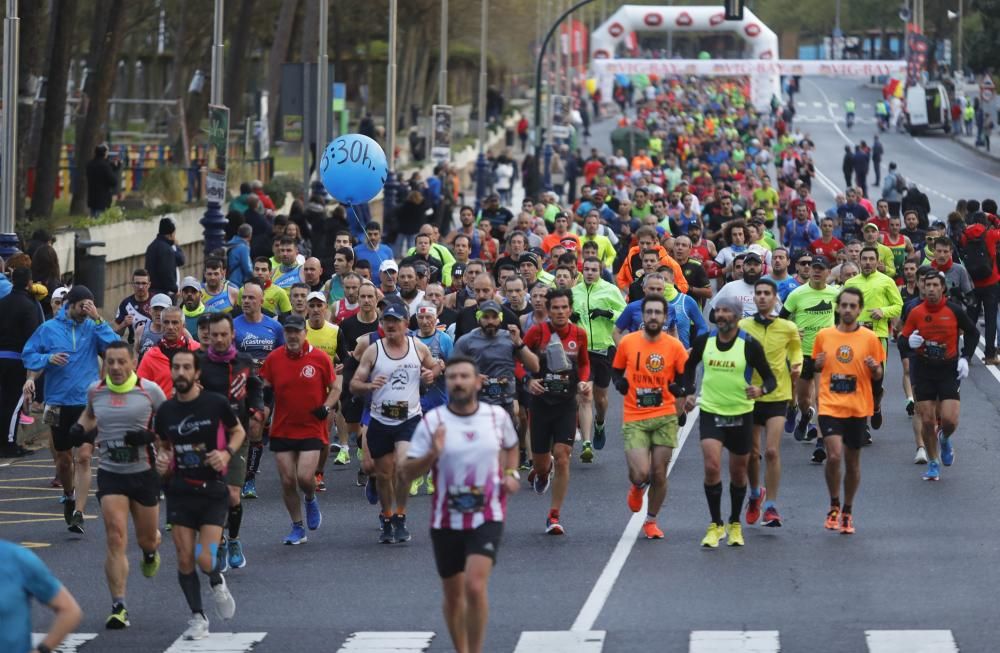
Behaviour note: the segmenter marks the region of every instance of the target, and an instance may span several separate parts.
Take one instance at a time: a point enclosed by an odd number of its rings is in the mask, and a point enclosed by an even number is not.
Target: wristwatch
[[[521,477],[518,470],[513,468],[505,469],[505,475],[513,478],[516,480],[520,481]]]

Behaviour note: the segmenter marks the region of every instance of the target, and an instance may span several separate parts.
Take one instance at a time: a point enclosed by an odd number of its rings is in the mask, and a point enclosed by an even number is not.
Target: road
[[[628,484],[619,434],[621,407],[613,391],[608,445],[591,465],[574,462],[563,519],[569,534],[559,539],[542,534],[549,499],[524,490],[509,502],[509,518],[491,586],[491,614],[486,649],[491,652],[716,651],[931,652],[996,650],[1000,635],[993,598],[1000,573],[995,430],[1000,373],[976,363],[963,387],[962,422],[956,435],[956,462],[936,485],[922,482],[899,383],[900,365],[894,349],[888,360],[884,425],[863,455],[863,480],[855,507],[857,534],[850,538],[823,530],[827,500],[821,467],[809,464],[810,449],[787,437],[782,446],[784,477],[779,505],[786,523],[782,529],[746,528],[746,548],[703,550],[698,545],[709,519],[703,492],[697,431],[686,437],[670,472],[670,492],[660,520],[667,537],[662,541],[637,540],[637,525],[625,504]],[[163,547],[163,566],[156,579],[141,578],[134,543],[128,600],[133,627],[120,633],[102,630],[109,603],[103,576],[104,536],[99,519],[89,519],[84,537],[67,534],[55,490],[46,489],[52,463],[42,453],[0,469],[0,537],[37,545],[36,551],[77,596],[86,613],[74,650],[157,653],[161,651],[377,651],[387,636],[398,651],[449,651],[450,644],[440,611],[440,593],[427,534],[428,498],[410,500],[411,544],[392,546],[376,545],[376,513],[354,485],[355,468],[330,468],[322,528],[300,548],[280,545],[288,527],[271,457],[266,454],[259,481],[261,499],[247,503],[243,531],[249,566],[227,574],[238,608],[232,622],[213,621],[212,628],[239,636],[213,635],[210,648],[177,642],[187,617],[169,539]],[[944,215],[958,197],[983,197],[995,192],[1000,166],[941,138],[886,134],[886,159],[899,161],[903,174],[930,191],[934,214]],[[852,92],[862,109],[877,93],[845,81],[807,81],[799,100],[800,114],[819,150],[818,168],[836,181],[844,139],[822,104]],[[859,138],[875,128],[862,122],[849,137]],[[833,202],[831,193],[818,187],[820,206]],[[36,631],[48,620],[43,610],[35,610]]]

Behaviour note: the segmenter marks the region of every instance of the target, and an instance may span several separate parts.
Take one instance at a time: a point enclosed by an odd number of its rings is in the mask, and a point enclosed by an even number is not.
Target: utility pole
[[[448,75],[447,71],[448,57],[448,35],[449,11],[448,0],[441,0],[440,50],[439,57],[439,84],[438,105],[447,105],[448,83]]]
[[[328,22],[329,0],[319,0],[317,68],[317,100],[315,140],[316,144],[316,161],[318,162],[323,150],[328,142],[327,126],[330,107],[329,96],[330,85],[329,80],[328,35]]]
[[[0,207],[0,253],[6,257],[17,251],[16,245],[17,239],[14,233],[16,198],[17,146],[17,103],[19,56],[19,21],[17,0],[7,0],[6,13],[3,30],[4,43],[3,54],[3,87],[2,91],[3,113],[2,159],[0,159],[0,195],[2,195],[2,207]]]
[[[964,0],[959,0],[958,8],[957,29],[958,33],[957,38],[956,71],[960,80],[963,79],[963,28]]]
[[[211,55],[211,72],[210,105],[221,106],[223,102],[224,41],[223,35],[224,15],[224,0],[215,0],[214,7],[213,40]],[[203,234],[206,254],[220,248],[224,245],[224,229],[227,223],[222,211],[222,201],[215,199],[210,195],[207,204],[206,210],[200,222],[203,227]],[[228,119],[225,126],[225,151],[222,156],[228,159]]]
[[[384,188],[383,207],[383,224],[395,211],[397,202],[398,184],[395,167],[396,166],[395,151],[397,112],[396,105],[397,43],[398,21],[398,0],[389,0],[389,33],[386,101],[386,152],[389,170]]]
[[[488,0],[481,0],[481,33],[480,56],[480,70],[478,96],[478,129],[479,151],[476,166],[477,176],[476,189],[477,210],[484,198],[486,189],[487,164],[485,150],[487,115],[486,101],[487,91],[487,48],[488,26]]]

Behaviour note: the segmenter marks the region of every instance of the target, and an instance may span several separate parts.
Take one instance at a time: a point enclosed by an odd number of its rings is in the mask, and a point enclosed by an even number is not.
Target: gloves
[[[967,359],[960,357],[957,363],[957,379],[960,381],[968,377],[969,375],[969,362]]]
[[[88,435],[84,428],[78,423],[74,423],[69,429],[67,433],[73,447],[77,447],[88,442],[89,440]]]
[[[579,313],[574,311],[573,313],[572,311],[570,318],[571,322],[576,323],[580,321],[581,317]]]
[[[614,314],[610,311],[603,309],[592,309],[589,314],[591,320],[601,317],[610,319],[614,317]]]
[[[678,426],[682,427],[686,425],[687,417],[687,413],[685,412],[681,412],[678,416]]]
[[[328,416],[331,410],[324,404],[316,408],[311,411],[311,414],[318,419],[325,420]]]
[[[915,349],[919,348],[924,342],[924,338],[919,333],[919,331],[915,331],[908,337],[908,343],[911,349]],[[966,373],[967,371],[967,361],[966,363]]]
[[[151,444],[155,441],[154,433],[146,429],[138,429],[127,431],[123,439],[126,445],[139,447]]]
[[[668,389],[671,394],[675,397],[682,397],[686,396],[685,389],[681,384],[676,382],[668,383]]]
[[[628,394],[629,388],[629,384],[627,380],[623,377],[622,378],[614,380],[614,384],[618,392],[623,396]]]

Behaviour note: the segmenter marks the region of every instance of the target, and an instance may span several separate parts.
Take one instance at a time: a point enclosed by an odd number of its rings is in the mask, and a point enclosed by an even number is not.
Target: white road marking
[[[983,363],[985,369],[1000,383],[1000,371],[998,371],[997,367],[993,365],[985,365],[985,353],[982,341],[979,343],[975,353],[976,357]],[[977,328],[978,330],[978,323]]]
[[[817,108],[821,108],[823,107],[823,103],[816,101],[815,100],[812,104],[813,106]]]
[[[963,171],[970,171],[981,175],[993,181],[1000,181],[1000,177],[980,170],[962,163],[953,158],[943,154],[933,149],[925,144],[918,138],[911,139],[919,146],[938,157],[957,166]]]
[[[396,652],[400,653],[425,651],[429,646],[435,635],[435,632],[407,631],[387,632],[373,631],[362,631],[353,633],[338,650],[338,653],[389,653]]]
[[[99,636],[97,633],[72,633],[67,635],[62,644],[54,650],[59,653],[76,653],[83,645]],[[46,633],[32,633],[32,646],[37,646],[45,637]]]
[[[570,630],[576,632],[590,632],[601,612],[626,562],[631,550],[635,544],[645,518],[647,497],[644,496],[642,508],[630,518],[611,556],[577,616]],[[680,430],[678,445],[674,452],[667,471],[669,475],[680,455],[682,449],[697,420],[699,410],[697,406],[694,411],[688,414],[685,426]]]
[[[236,633],[212,632],[205,639],[197,640],[185,640],[181,636],[163,653],[245,653],[250,651],[266,637],[267,632]]]
[[[689,653],[776,653],[780,652],[779,631],[691,631]]]
[[[523,631],[513,653],[600,653],[603,648],[606,632],[602,631]]]
[[[959,649],[950,630],[865,630],[868,652],[873,653],[958,653]]]

